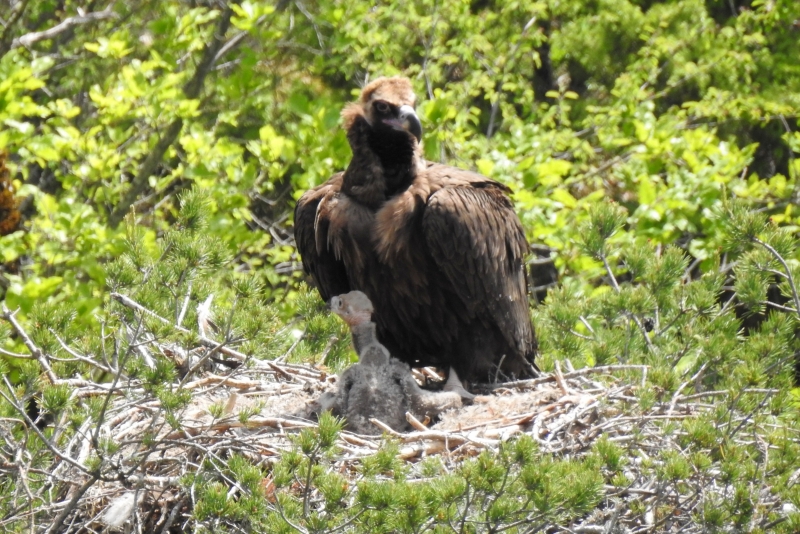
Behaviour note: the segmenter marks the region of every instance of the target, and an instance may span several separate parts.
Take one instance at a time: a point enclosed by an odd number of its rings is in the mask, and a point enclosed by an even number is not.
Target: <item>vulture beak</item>
[[[421,140],[422,128],[420,121],[414,109],[408,105],[404,105],[399,108],[397,118],[391,119],[384,119],[383,122],[398,131],[404,131],[411,134],[416,138],[418,142]]]
[[[337,295],[336,297],[332,297],[329,302],[329,308],[333,311],[341,307],[341,300]]]

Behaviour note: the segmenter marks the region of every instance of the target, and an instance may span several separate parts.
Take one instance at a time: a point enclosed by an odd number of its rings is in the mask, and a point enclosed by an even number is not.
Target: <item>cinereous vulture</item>
[[[524,258],[529,249],[520,221],[514,212],[507,187],[477,173],[423,160],[420,145],[422,128],[415,110],[416,98],[409,80],[401,77],[380,78],[366,85],[357,101],[346,106],[341,115],[354,156],[346,169],[301,196],[295,208],[295,238],[304,268],[325,301],[354,289],[364,292],[373,303],[378,337],[393,356],[413,366],[434,366],[454,369],[462,379],[479,382],[536,376],[536,338],[529,314]]]

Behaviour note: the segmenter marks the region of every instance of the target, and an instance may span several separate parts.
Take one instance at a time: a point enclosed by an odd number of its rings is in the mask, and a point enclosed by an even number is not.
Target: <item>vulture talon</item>
[[[466,401],[470,405],[476,396],[465,389],[455,370],[456,369],[451,369],[447,380],[444,385],[443,390],[457,393],[461,397],[462,401]]]

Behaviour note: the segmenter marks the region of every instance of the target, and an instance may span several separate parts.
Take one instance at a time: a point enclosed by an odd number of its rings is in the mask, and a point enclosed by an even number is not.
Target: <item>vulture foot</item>
[[[443,388],[444,391],[459,393],[463,402],[470,403],[474,400],[476,396],[465,389],[455,370],[451,367],[448,378]]]

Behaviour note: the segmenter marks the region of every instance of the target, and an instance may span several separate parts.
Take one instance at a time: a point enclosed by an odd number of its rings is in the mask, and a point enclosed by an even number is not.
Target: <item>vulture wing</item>
[[[344,263],[335,254],[328,242],[328,232],[330,225],[330,218],[327,210],[320,210],[320,203],[324,207],[327,199],[339,192],[342,180],[342,172],[321,185],[304,193],[296,204],[294,216],[295,236],[296,246],[300,254],[305,273],[312,277],[323,299],[327,302],[331,297],[351,291]]]
[[[536,347],[529,311],[524,264],[524,258],[529,248],[520,222],[506,193],[510,191],[504,186],[478,174],[442,165],[435,165],[426,171],[434,181],[447,184],[429,197],[422,221],[422,229],[426,243],[438,267],[448,279],[471,317],[481,316],[497,325],[507,342],[532,363]]]

